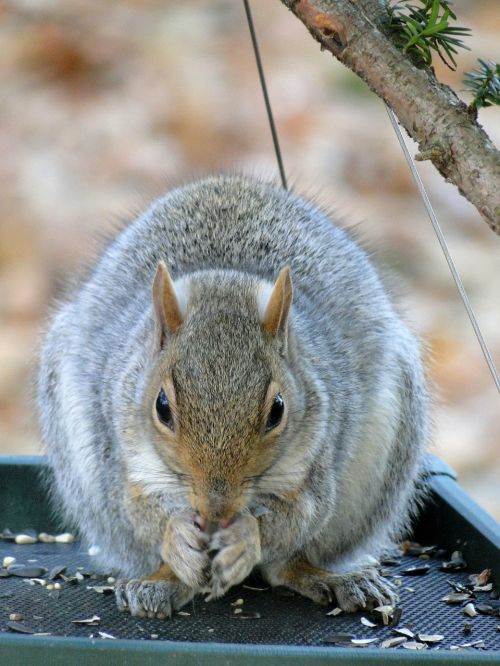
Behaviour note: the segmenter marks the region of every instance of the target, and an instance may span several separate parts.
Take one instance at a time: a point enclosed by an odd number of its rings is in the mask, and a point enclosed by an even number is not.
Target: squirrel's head
[[[255,482],[269,469],[280,454],[280,440],[295,408],[297,390],[288,362],[289,313],[292,301],[292,283],[289,267],[282,268],[274,285],[233,271],[200,271],[173,282],[165,265],[160,263],[154,280],[153,297],[156,330],[153,369],[148,382],[145,408],[149,410],[155,447],[165,464],[185,485],[193,508],[209,521],[226,521],[250,503]]]

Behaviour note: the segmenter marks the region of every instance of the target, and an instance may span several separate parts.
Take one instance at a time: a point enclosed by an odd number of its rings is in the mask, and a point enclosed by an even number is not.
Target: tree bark
[[[460,192],[475,206],[493,231],[500,235],[500,154],[482,128],[450,87],[438,82],[431,68],[417,66],[395,46],[390,37],[384,34],[380,0],[281,0],[305,25],[324,50],[330,52],[365,81],[371,89],[391,107],[410,136],[418,143],[420,152],[416,159],[430,159],[446,180],[455,184]]]

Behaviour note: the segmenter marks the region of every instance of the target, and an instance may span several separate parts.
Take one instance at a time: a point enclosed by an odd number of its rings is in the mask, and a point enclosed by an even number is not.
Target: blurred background
[[[32,393],[37,350],[51,301],[64,291],[64,285],[96,251],[95,237],[121,220],[129,219],[157,194],[192,177],[225,167],[274,178],[276,167],[242,4],[234,0],[191,1],[137,0],[104,3],[99,0],[0,0],[0,453],[34,454],[40,451]],[[355,224],[384,272],[389,271],[407,321],[428,343],[427,366],[436,391],[434,450],[458,471],[461,482],[475,499],[498,518],[500,514],[500,413],[498,396],[382,104],[354,75],[319,48],[301,23],[276,0],[253,0],[252,7],[287,172],[296,190],[314,197],[348,225]],[[496,363],[500,366],[500,238],[492,233],[472,206],[426,162],[420,169]],[[456,74],[435,61],[438,77],[460,92],[463,71],[475,67],[477,57],[500,60],[500,15],[498,0],[455,1],[459,24],[472,27],[471,51],[460,51]],[[495,143],[500,146],[500,108],[481,109],[480,120]]]

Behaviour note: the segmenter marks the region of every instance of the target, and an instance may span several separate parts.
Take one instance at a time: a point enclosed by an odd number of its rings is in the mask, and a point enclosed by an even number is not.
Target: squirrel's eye
[[[159,419],[161,423],[162,423],[170,429],[174,431],[174,422],[170,404],[166,395],[162,387],[159,393],[156,402],[156,411]]]
[[[265,428],[265,431],[268,432],[278,426],[281,421],[284,411],[284,402],[282,397],[280,393],[275,395]]]

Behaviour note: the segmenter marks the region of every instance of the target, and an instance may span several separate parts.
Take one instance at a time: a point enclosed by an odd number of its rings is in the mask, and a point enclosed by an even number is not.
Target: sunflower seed
[[[445,639],[443,635],[435,634],[427,634],[419,633],[417,636],[418,640],[425,643],[436,643],[441,641]]]
[[[454,551],[449,562],[445,562],[441,565],[440,569],[444,571],[459,571],[463,570],[468,566],[462,555],[460,551]]]
[[[74,535],[73,535],[69,533],[62,533],[64,534],[56,535],[55,538],[55,542],[58,543],[63,543],[68,544],[73,543],[75,539]]]
[[[18,633],[31,634],[35,633],[35,631],[20,622],[14,621],[10,621],[6,623],[6,625],[10,630]]]
[[[332,634],[323,640],[323,642],[336,644],[339,643],[345,643],[349,644],[356,637],[352,634]]]
[[[104,639],[115,639],[117,638],[108,633],[102,631],[98,631],[99,636]]]
[[[93,590],[98,593],[101,594],[109,594],[113,593],[115,589],[113,586],[105,585],[97,585],[95,586],[87,586],[88,591],[89,590]]]
[[[191,613],[184,611],[177,611],[177,613],[175,614],[182,616],[191,616]]]
[[[415,565],[403,571],[402,574],[406,576],[422,576],[428,574],[431,568],[430,565],[422,564],[424,565]]]
[[[3,567],[7,569],[16,563],[16,559],[15,557],[7,556],[3,558]]]
[[[239,598],[237,600],[231,603],[231,606],[240,606],[244,604],[244,599],[240,598]]]
[[[428,646],[424,643],[421,643],[413,641],[409,641],[402,644],[403,648],[411,650],[420,650],[427,649]]]
[[[342,613],[343,612],[341,608],[339,607],[337,607],[327,613],[325,614],[328,616],[336,616]]]
[[[472,574],[468,576],[469,580],[473,585],[478,586],[483,586],[489,583],[492,573],[491,569],[484,569],[481,573],[477,574]]]
[[[50,580],[54,580],[58,578],[58,577],[62,577],[61,574],[64,574],[67,568],[65,565],[58,565],[54,567],[53,567],[50,572],[48,576],[49,581]]]
[[[359,639],[351,639],[350,643],[355,646],[363,647],[368,645],[379,640],[379,638],[363,638]]]
[[[38,535],[38,540],[42,543],[46,543],[44,544],[50,543],[54,543],[55,541],[55,537],[47,533],[43,532],[39,534]]]
[[[406,637],[411,639],[415,638],[415,634],[409,629],[406,627],[403,627],[399,628],[394,628],[393,631],[398,634]]]
[[[408,640],[403,636],[398,636],[388,639],[387,639],[382,642],[379,647],[384,649],[387,648],[391,648],[402,644],[406,642]]]
[[[115,583],[116,581],[116,579],[115,578],[110,576],[110,577],[107,578],[107,583],[110,584],[110,585]]]
[[[240,614],[244,611],[240,608],[235,608],[233,612],[235,615]]]
[[[493,584],[492,583],[488,583],[484,585],[476,585],[473,587],[473,591],[476,592],[491,592],[493,588]]]
[[[468,600],[471,598],[471,594],[462,592],[454,592],[456,593],[451,593],[442,598],[442,600],[449,604],[458,604]]]
[[[46,574],[47,569],[40,567],[27,567],[14,565],[13,567],[10,567],[9,571],[12,575],[25,578],[38,578]]]
[[[33,544],[37,542],[37,538],[26,534],[18,534],[14,539],[16,544]]]
[[[364,617],[361,617],[361,624],[362,624],[367,627],[371,627],[372,628],[377,626],[377,624],[371,621]]]
[[[469,603],[464,607],[463,612],[466,614],[471,617],[476,617],[478,614],[473,603]]]
[[[22,614],[18,613],[11,613],[9,616],[9,620],[18,622],[24,620],[24,616]]]
[[[90,618],[83,619],[79,620],[72,620],[72,623],[76,624],[80,624],[90,626],[94,626],[98,625],[101,619],[99,616],[95,615]]]

